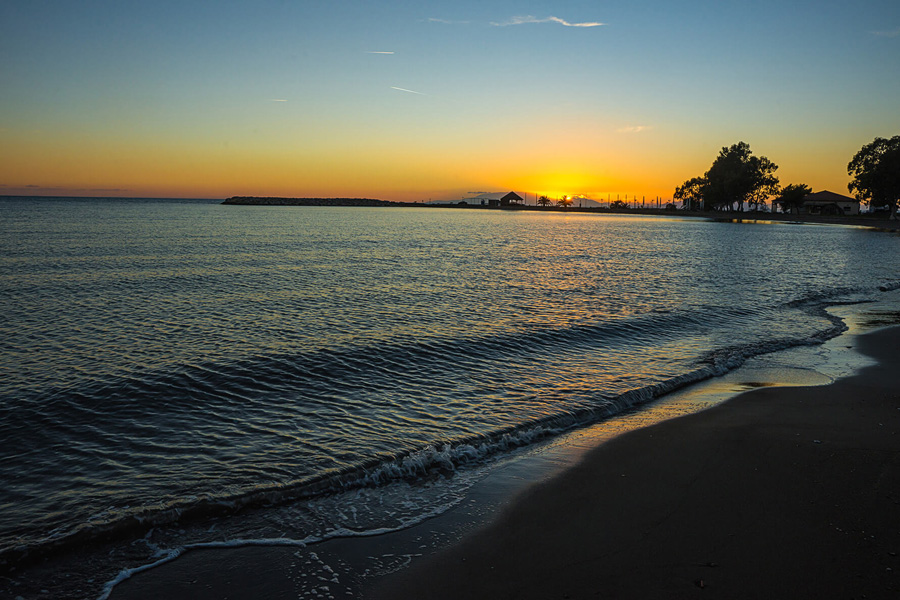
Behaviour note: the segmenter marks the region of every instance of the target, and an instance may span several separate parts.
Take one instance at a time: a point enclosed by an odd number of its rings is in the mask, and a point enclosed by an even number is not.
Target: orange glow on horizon
[[[336,141],[313,144],[281,137],[267,143],[262,139],[179,138],[173,134],[115,136],[71,130],[55,132],[19,130],[14,126],[7,130],[7,143],[0,150],[0,194],[43,195],[223,198],[238,195],[302,197],[364,197],[403,201],[456,200],[466,197],[471,189],[493,192],[518,191],[531,206],[541,194],[555,202],[564,195],[587,198],[601,203],[618,199],[670,199],[676,186],[708,169],[718,148],[677,152],[666,142],[654,148],[647,142],[604,140],[603,146],[594,148],[561,132],[546,132],[547,139],[501,149],[491,145],[472,149],[468,139],[426,138],[416,140],[358,136],[351,147]],[[783,167],[778,172],[783,184],[800,182],[846,194],[846,158],[836,149],[828,149],[837,157],[826,163],[827,150],[804,157],[799,147],[762,148],[757,153],[768,155]],[[827,177],[819,172],[827,164]]]

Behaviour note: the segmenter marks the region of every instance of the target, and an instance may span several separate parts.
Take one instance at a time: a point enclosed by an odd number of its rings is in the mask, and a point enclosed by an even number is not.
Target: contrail
[[[404,92],[420,95],[426,95],[426,94],[412,90],[394,86],[390,86],[391,88],[392,89]]]
[[[371,54],[375,54],[392,55],[396,53],[392,51],[369,51],[367,53]]]

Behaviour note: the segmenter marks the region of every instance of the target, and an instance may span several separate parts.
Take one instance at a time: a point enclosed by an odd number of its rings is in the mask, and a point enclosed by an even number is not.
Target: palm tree
[[[566,207],[572,204],[572,199],[568,196],[563,194],[557,202],[558,206],[562,207]]]
[[[544,207],[548,206],[552,203],[548,196],[544,195],[541,195],[536,201],[539,206],[543,206]]]

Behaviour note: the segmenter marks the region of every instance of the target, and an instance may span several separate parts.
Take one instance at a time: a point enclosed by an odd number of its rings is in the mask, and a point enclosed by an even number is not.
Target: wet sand
[[[368,596],[385,599],[548,598],[900,598],[900,382],[900,328],[894,327],[860,337],[859,348],[880,363],[828,386],[757,389],[703,412],[628,433],[591,451],[579,465],[525,492],[490,525],[451,548],[380,581]]]

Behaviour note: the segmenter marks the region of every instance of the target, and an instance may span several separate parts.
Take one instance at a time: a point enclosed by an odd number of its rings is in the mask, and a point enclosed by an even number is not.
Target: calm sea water
[[[213,202],[79,199],[2,199],[0,211],[0,550],[8,568],[48,552],[79,553],[101,536],[121,543],[90,562],[97,571],[58,591],[58,597],[100,595],[105,573],[146,563],[178,544],[265,538],[311,539],[353,526],[358,533],[409,522],[450,501],[454,487],[408,485],[442,478],[461,484],[485,459],[735,367],[746,358],[789,346],[816,343],[842,332],[843,324],[823,310],[834,303],[868,301],[900,286],[899,236],[855,228],[553,213],[416,209],[222,206]],[[341,508],[327,502],[352,489],[357,499]]]

